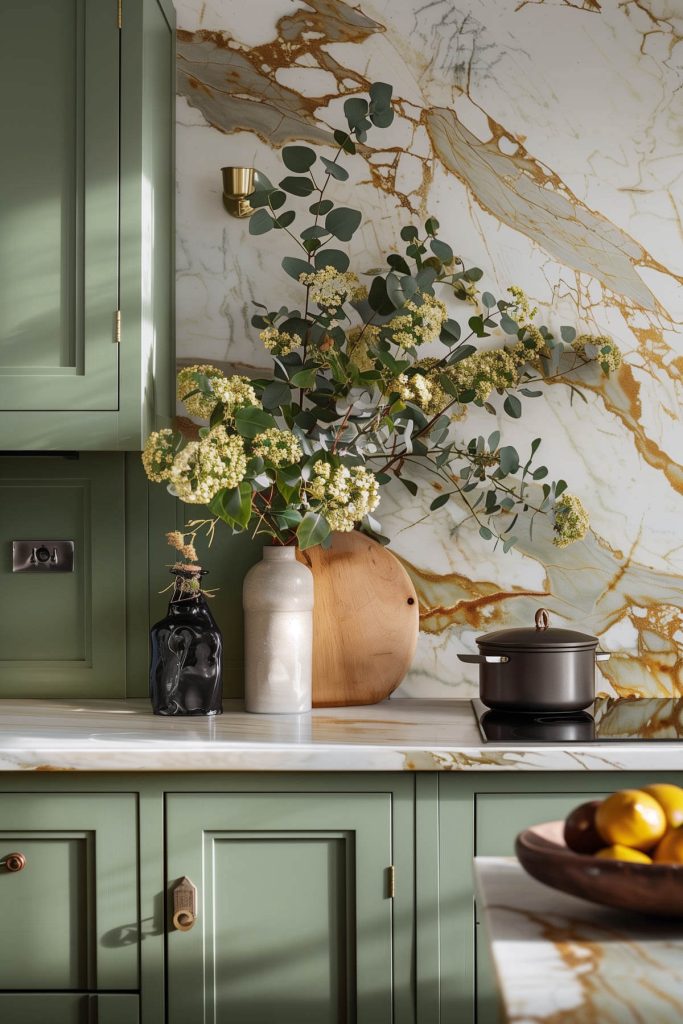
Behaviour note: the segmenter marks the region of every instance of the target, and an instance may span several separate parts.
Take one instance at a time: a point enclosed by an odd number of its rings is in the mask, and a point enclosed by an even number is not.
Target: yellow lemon
[[[683,789],[675,784],[659,783],[643,787],[643,791],[653,797],[660,805],[665,812],[669,829],[676,829],[683,824]]]
[[[667,833],[659,843],[654,851],[653,858],[656,863],[663,863],[678,864],[683,863],[683,827],[679,827]]]
[[[652,864],[652,860],[648,855],[638,850],[620,844],[616,844],[602,849],[595,854],[597,858],[623,861]]]
[[[597,831],[608,846],[621,845],[641,850],[647,850],[654,846],[663,836],[667,827],[666,815],[659,803],[650,795],[640,790],[629,789],[619,791],[606,798],[597,809],[595,819]]]

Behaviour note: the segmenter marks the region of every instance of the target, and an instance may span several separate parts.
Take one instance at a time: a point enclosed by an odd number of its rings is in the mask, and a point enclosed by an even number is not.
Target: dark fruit
[[[595,827],[595,820],[596,812],[602,801],[594,800],[583,804],[574,809],[566,819],[564,827],[564,838],[567,846],[575,852],[583,854],[593,854],[606,845]]]

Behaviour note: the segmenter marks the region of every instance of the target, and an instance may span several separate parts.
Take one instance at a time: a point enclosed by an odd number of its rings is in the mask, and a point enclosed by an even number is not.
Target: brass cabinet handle
[[[173,888],[173,925],[176,930],[183,931],[188,931],[195,925],[197,918],[196,904],[197,900],[197,892],[196,887],[186,875]]]
[[[7,855],[4,861],[4,866],[8,872],[20,872],[26,865],[26,856],[20,852],[15,852]]]

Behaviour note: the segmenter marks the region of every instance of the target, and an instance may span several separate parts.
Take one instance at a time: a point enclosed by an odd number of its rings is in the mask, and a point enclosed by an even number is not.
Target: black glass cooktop
[[[683,740],[683,698],[605,698],[599,698],[585,711],[560,713],[536,712],[513,714],[489,709],[479,700],[472,700],[472,706],[484,741],[511,744],[525,744],[615,742],[678,742]]]

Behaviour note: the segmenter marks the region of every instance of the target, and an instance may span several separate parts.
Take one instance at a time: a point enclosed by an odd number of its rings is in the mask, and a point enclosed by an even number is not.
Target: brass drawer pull
[[[197,898],[197,892],[196,887],[188,877],[183,877],[173,889],[173,925],[176,930],[183,931],[188,931],[195,925],[197,918],[196,906]]]
[[[8,854],[4,861],[4,866],[8,872],[20,872],[26,865],[26,857],[23,853],[15,852],[14,853]]]

